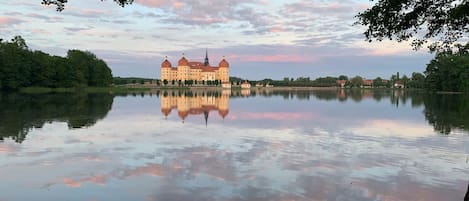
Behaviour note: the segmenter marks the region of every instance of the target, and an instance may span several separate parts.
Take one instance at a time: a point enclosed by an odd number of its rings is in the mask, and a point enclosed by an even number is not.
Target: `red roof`
[[[178,62],[178,66],[189,66],[188,60],[184,57],[182,57]]]
[[[166,58],[163,63],[162,61],[161,67],[164,68],[171,68],[171,64]]]
[[[223,60],[219,63],[219,67],[224,67],[228,68],[229,67],[229,63],[224,59],[221,59]]]

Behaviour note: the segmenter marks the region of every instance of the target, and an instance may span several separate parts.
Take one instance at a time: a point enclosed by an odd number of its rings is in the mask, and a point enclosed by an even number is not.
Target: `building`
[[[223,88],[228,88],[229,78],[229,64],[224,58],[219,62],[218,66],[211,66],[209,62],[208,56],[208,52],[206,52],[205,58],[204,62],[196,62],[187,60],[184,56],[178,61],[178,65],[174,68],[167,58],[162,62],[161,67],[161,81],[164,83],[170,83],[168,84],[177,83],[188,84],[188,82],[192,85],[217,85],[225,87]]]
[[[372,88],[374,84],[373,81],[374,80],[368,79],[364,79],[362,83],[362,88]]]
[[[247,81],[245,81],[241,84],[241,88],[244,89],[250,89],[251,88],[251,84]]]
[[[344,88],[347,82],[347,80],[337,80],[336,83],[339,87]]]

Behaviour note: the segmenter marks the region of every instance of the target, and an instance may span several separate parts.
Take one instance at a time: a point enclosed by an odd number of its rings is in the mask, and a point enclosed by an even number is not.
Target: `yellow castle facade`
[[[222,82],[219,84],[225,84],[229,83],[229,64],[224,58],[219,62],[218,66],[211,66],[208,58],[208,54],[206,51],[205,62],[198,62],[188,61],[184,56],[178,61],[178,65],[174,68],[171,63],[167,58],[162,62],[161,67],[161,81],[173,82],[173,80],[177,82],[194,81],[196,85],[200,85],[209,81],[215,81]]]
[[[189,115],[204,115],[206,123],[210,112],[214,111],[218,111],[219,116],[224,119],[229,113],[229,101],[231,93],[231,90],[224,90],[219,94],[215,95],[207,93],[203,91],[199,92],[195,92],[192,94],[186,94],[170,95],[170,94],[161,96],[161,111],[166,118],[170,114],[173,109],[176,109],[180,118],[184,121]]]

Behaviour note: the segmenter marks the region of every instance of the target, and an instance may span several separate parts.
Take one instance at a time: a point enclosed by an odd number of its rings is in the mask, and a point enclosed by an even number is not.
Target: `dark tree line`
[[[53,88],[62,87],[104,86],[107,86],[112,83],[112,74],[111,70],[104,61],[98,58],[91,52],[76,50],[69,50],[66,57],[55,56],[39,51],[34,51],[29,49],[24,39],[20,36],[15,36],[12,40],[4,42],[0,40],[0,90],[14,90],[23,87],[49,87]]]
[[[438,53],[434,59],[428,64],[425,72],[426,76],[427,87],[432,90],[437,91],[456,91],[469,92],[469,50],[460,49],[458,52],[452,52],[448,51],[446,52]]]

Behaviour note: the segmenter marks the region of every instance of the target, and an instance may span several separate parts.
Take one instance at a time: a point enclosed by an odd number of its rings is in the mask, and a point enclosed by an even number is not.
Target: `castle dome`
[[[228,68],[229,67],[229,63],[224,59],[222,59],[219,64],[219,68],[220,67]]]
[[[161,67],[164,68],[171,68],[172,66],[170,62],[166,59],[162,62]]]
[[[189,63],[187,59],[183,56],[178,62],[178,66],[189,66]]]

